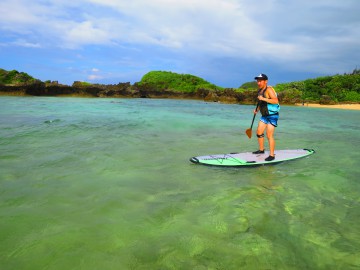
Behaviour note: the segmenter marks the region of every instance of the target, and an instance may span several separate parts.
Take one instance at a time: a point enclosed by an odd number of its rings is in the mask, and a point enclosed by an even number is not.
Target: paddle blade
[[[252,136],[252,129],[250,128],[246,130],[246,133],[249,138],[249,140]]]

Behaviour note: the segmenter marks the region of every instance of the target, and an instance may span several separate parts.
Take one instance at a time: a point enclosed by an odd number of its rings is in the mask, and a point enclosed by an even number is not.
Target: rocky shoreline
[[[66,96],[89,97],[100,97],[104,98],[108,97],[121,98],[163,98],[186,99],[196,99],[211,102],[220,102],[234,104],[238,103],[245,104],[254,104],[256,101],[256,91],[248,90],[240,93],[231,88],[220,90],[199,89],[193,92],[184,92],[172,90],[160,90],[150,85],[136,83],[132,86],[129,82],[110,85],[94,84],[84,85],[80,82],[76,82],[71,86],[59,84],[56,82],[47,83],[37,82],[32,84],[16,85],[0,85],[0,95],[25,96]]]
[[[172,90],[160,90],[150,85],[136,83],[132,86],[129,82],[113,85],[93,84],[85,85],[80,82],[74,82],[72,86],[64,85],[54,82],[46,83],[39,81],[31,84],[15,85],[4,85],[0,84],[0,95],[13,96],[31,96],[86,97],[113,98],[158,98],[181,99],[187,99],[202,100],[208,102],[218,102],[230,104],[256,104],[256,90],[246,90],[243,92],[238,92],[231,88],[220,90],[199,89],[193,92],[184,92]],[[330,108],[356,110],[360,110],[360,104],[331,104],[300,102],[300,100],[290,101],[284,97],[281,91],[278,95],[279,99],[282,104],[293,105],[307,107]]]

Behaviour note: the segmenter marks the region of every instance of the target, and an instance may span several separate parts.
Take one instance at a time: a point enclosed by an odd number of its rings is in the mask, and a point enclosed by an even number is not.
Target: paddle
[[[254,113],[254,115],[252,121],[251,126],[250,128],[246,130],[246,133],[249,138],[249,140],[252,136],[252,129],[253,125],[256,115],[256,113]],[[255,111],[256,111],[259,105],[259,101],[256,106],[256,107]]]

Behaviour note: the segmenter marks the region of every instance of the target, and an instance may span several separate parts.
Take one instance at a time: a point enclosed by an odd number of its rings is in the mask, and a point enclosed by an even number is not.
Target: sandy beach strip
[[[360,104],[343,104],[329,105],[325,105],[309,103],[305,103],[304,105],[300,103],[297,103],[296,106],[308,107],[321,108],[328,108],[339,109],[356,110],[360,110]]]

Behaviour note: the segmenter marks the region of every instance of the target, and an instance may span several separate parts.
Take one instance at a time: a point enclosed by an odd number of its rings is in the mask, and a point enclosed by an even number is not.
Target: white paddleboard
[[[275,159],[271,161],[264,161],[269,155],[269,151],[267,151],[263,154],[252,154],[252,152],[235,153],[223,154],[207,155],[203,156],[197,156],[190,158],[191,163],[213,166],[220,166],[231,167],[246,166],[265,165],[288,161],[306,157],[316,152],[312,149],[296,149],[294,150],[275,150]]]

